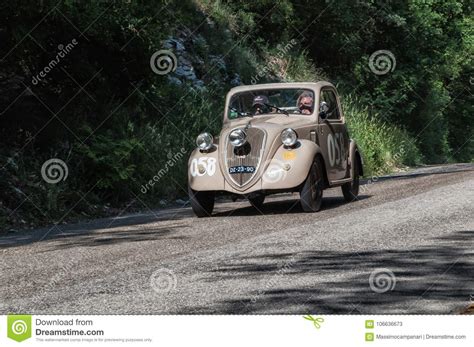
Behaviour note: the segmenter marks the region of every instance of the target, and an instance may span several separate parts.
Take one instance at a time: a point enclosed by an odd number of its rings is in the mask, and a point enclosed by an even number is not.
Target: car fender
[[[218,145],[214,145],[209,151],[202,151],[196,148],[191,154],[188,161],[188,183],[191,189],[198,191],[213,191],[224,190],[224,177],[219,163],[218,152]]]
[[[350,169],[350,177],[353,178],[354,174],[353,170],[354,166],[354,164],[353,166],[354,160],[358,160],[357,155],[360,159],[360,176],[364,175],[363,174],[363,166],[364,164],[362,155],[355,141],[356,140],[351,139],[350,142],[350,153],[349,157]]]
[[[310,168],[315,157],[318,153],[322,155],[321,148],[315,143],[309,140],[301,139],[295,148],[289,149],[282,145],[278,148],[272,158],[265,163],[265,170],[261,176],[263,190],[284,189],[293,188],[298,186],[304,182],[308,175]]]

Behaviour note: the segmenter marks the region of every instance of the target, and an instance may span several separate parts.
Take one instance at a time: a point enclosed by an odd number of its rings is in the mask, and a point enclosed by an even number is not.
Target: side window
[[[328,89],[324,89],[321,91],[321,95],[320,102],[326,102],[328,107],[327,119],[332,120],[336,120],[340,118],[339,110],[335,93],[332,90]]]

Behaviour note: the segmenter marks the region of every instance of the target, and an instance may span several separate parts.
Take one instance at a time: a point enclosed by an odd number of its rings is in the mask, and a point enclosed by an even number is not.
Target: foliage
[[[363,156],[364,164],[364,174],[367,176],[379,176],[383,174],[395,171],[407,165],[413,166],[421,164],[422,158],[415,139],[406,132],[395,126],[386,124],[381,117],[377,114],[369,116],[368,109],[361,106],[352,96],[344,98],[343,108],[349,130],[350,136],[355,139]]]
[[[92,2],[43,0],[40,4],[34,1],[0,3],[0,57],[0,142],[0,225],[26,226],[67,219],[150,208],[186,195],[186,161],[197,133],[207,130],[215,134],[220,129],[225,94],[231,86],[272,81],[314,81],[323,79],[332,81],[343,95],[344,106],[351,131],[362,147],[371,175],[425,162],[473,161],[473,33],[472,3],[466,0],[392,1],[263,0],[255,1],[206,0],[117,2],[102,1]],[[46,184],[40,174],[42,163],[49,158],[60,158],[68,164],[70,174],[67,180],[56,185]],[[150,56],[165,47],[177,54],[179,71],[166,75],[155,75],[150,68]],[[369,66],[369,55],[380,49],[390,50],[397,60],[394,70],[384,75],[373,74]],[[145,194],[142,187],[156,176],[180,150],[186,153]],[[71,40],[78,42],[43,78],[39,75]]]

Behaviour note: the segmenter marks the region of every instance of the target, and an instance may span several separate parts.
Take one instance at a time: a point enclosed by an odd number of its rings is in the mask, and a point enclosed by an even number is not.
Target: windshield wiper
[[[277,107],[273,105],[269,104],[263,104],[268,107],[273,108],[279,111],[287,116],[289,116],[289,115],[288,111],[285,110]]]
[[[246,112],[241,112],[234,108],[229,106],[229,110],[230,110],[236,113],[241,117],[252,117],[254,116],[250,113]]]

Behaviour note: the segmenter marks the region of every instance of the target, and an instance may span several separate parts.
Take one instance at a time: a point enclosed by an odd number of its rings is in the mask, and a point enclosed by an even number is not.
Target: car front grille
[[[227,175],[233,183],[240,187],[241,187],[250,182],[257,172],[263,155],[263,148],[265,140],[265,133],[262,129],[256,128],[249,128],[246,130],[247,136],[247,143],[240,148],[235,148],[226,138],[225,153],[225,160]],[[250,166],[255,167],[255,171],[252,173],[242,173],[230,174],[229,169],[236,166]]]

